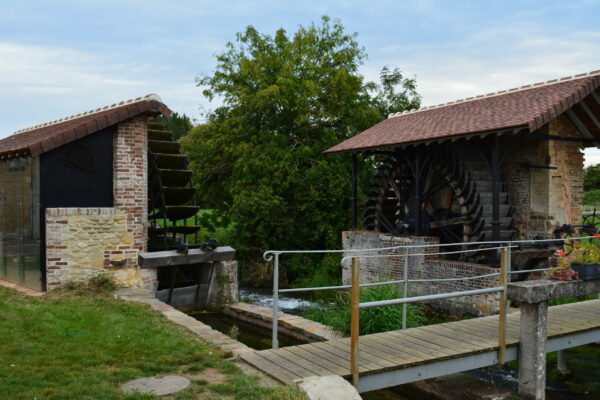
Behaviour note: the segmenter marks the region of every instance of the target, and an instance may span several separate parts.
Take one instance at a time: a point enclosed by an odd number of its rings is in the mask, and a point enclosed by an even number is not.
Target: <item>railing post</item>
[[[351,300],[351,352],[350,356],[351,360],[351,373],[353,386],[358,390],[359,380],[358,362],[359,356],[359,320],[360,316],[359,314],[360,292],[360,264],[358,259],[354,257],[352,259],[352,277]]]
[[[403,288],[403,296],[404,298],[408,297],[408,277],[409,255],[409,251],[407,247],[404,259],[403,281],[404,279]],[[402,306],[402,328],[403,330],[407,328],[407,307],[409,306],[405,302]]]
[[[506,339],[507,295],[507,278],[508,266],[510,258],[509,248],[502,248],[500,256],[500,284],[503,288],[503,290],[500,294],[499,309],[499,340],[498,361],[501,365],[505,363],[506,355]]]
[[[273,302],[272,306],[273,310],[272,325],[272,349],[278,349],[278,304],[279,282],[279,253],[275,253],[274,256],[273,286]]]

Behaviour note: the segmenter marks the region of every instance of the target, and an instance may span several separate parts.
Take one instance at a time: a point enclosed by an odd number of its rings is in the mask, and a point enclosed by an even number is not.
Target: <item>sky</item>
[[[216,65],[215,56],[249,24],[262,33],[274,33],[279,27],[291,32],[318,20],[324,15],[340,20],[348,32],[358,32],[358,41],[369,55],[359,71],[369,80],[376,80],[383,66],[398,67],[407,76],[417,78],[417,89],[423,98],[423,105],[431,105],[541,81],[600,69],[600,0],[540,1],[461,1],[457,0],[387,1],[288,1],[254,0],[236,1],[186,0],[166,1],[110,0],[65,1],[1,0],[0,10],[0,138],[26,127],[127,99],[156,92],[172,110],[199,119],[202,112],[215,107],[202,96],[202,89],[196,86],[196,77],[212,73]],[[600,149],[587,149],[586,165],[600,163]]]

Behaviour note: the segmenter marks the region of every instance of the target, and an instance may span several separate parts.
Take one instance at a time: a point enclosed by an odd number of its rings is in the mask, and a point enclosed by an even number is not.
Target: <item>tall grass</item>
[[[360,311],[360,334],[362,335],[401,329],[403,309],[402,305],[367,308]],[[306,318],[322,323],[346,334],[350,333],[351,300],[349,292],[341,292],[337,295],[335,303],[324,308],[312,308],[305,314]],[[385,285],[361,289],[360,302],[387,300],[402,297],[402,286]],[[407,327],[415,327],[424,324],[426,320],[424,306],[408,304],[407,309]]]

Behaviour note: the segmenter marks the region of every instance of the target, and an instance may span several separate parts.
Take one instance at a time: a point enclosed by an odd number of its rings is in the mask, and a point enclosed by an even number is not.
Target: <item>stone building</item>
[[[49,290],[69,281],[83,281],[101,273],[108,273],[114,276],[119,285],[155,289],[157,281],[156,269],[139,269],[138,254],[148,249],[148,118],[160,115],[170,116],[171,112],[155,94],[104,107],[18,131],[0,141],[0,278],[37,290]]]
[[[325,154],[352,153],[354,178],[359,157],[374,164],[377,170],[364,207],[363,230],[359,231],[356,184],[353,195],[353,231],[344,233],[344,246],[357,248],[385,246],[394,243],[457,243],[491,241],[512,241],[516,239],[549,238],[564,224],[577,225],[581,223],[583,192],[583,148],[597,146],[600,141],[600,70],[588,73],[534,84],[396,114],[361,133],[327,150]],[[411,276],[417,279],[428,277],[448,278],[468,276],[494,272],[498,262],[497,256],[481,251],[462,255],[428,256],[412,263]],[[373,259],[365,261],[364,280],[398,277],[403,267],[398,259]],[[522,268],[545,262],[552,249],[527,248],[513,252],[513,266]],[[427,293],[489,286],[490,282],[456,280],[445,283],[415,285],[414,290]],[[494,308],[487,299],[481,299],[480,305],[468,311],[473,313],[486,312]]]

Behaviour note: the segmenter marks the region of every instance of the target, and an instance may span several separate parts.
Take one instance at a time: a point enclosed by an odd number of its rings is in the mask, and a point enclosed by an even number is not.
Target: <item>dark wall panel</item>
[[[113,136],[114,128],[111,127],[80,139],[41,155],[42,193],[43,208],[70,207],[113,207]]]

